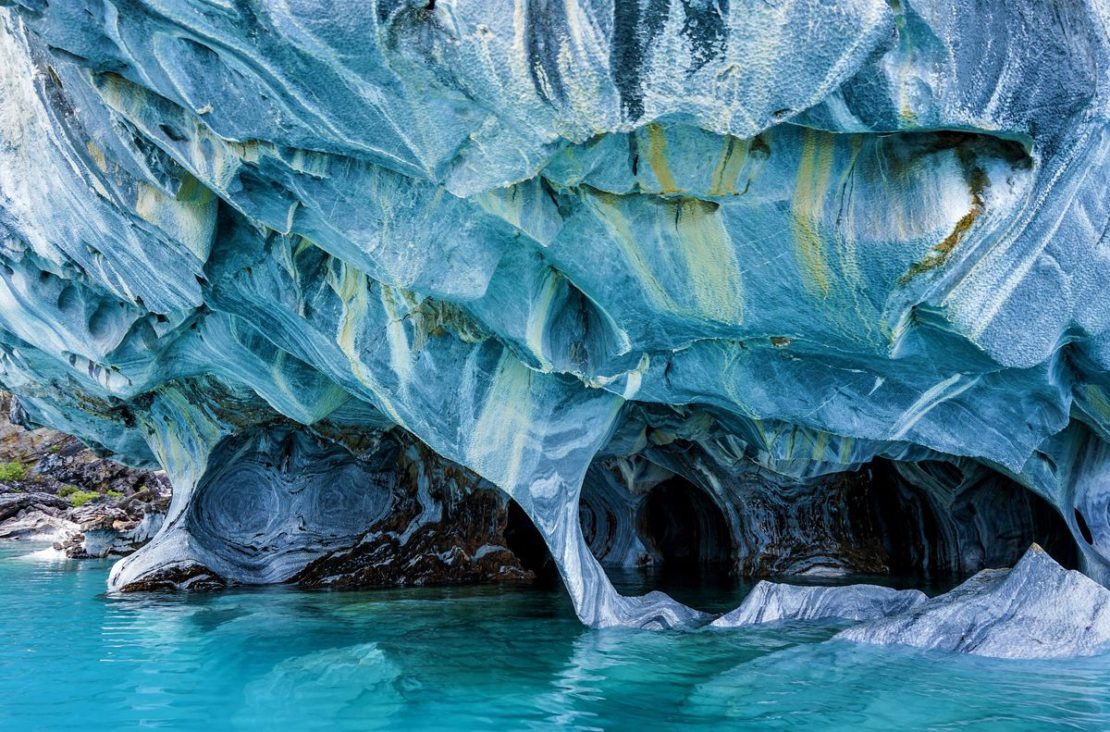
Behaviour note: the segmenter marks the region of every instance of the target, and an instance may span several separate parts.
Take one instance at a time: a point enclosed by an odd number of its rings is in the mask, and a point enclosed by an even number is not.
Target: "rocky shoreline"
[[[48,542],[71,558],[98,558],[128,555],[147,543],[160,527],[168,508],[171,493],[169,483],[161,472],[131,468],[100,456],[73,437],[49,429],[25,427],[20,408],[6,393],[0,396],[0,540]]]

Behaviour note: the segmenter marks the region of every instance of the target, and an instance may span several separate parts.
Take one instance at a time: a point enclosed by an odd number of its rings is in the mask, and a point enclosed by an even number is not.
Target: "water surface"
[[[104,596],[109,562],[31,561],[26,545],[0,545],[0,730],[110,730],[144,728],[184,730],[387,729],[830,729],[853,730],[928,729],[1110,729],[1110,657],[1064,662],[1012,662],[829,642],[836,625],[683,633],[585,630],[577,621],[561,590],[489,588],[311,592],[280,587],[203,595]],[[707,587],[703,606],[738,605],[744,586]],[[694,588],[684,588],[685,599],[698,598]],[[618,578],[626,590],[635,579]]]

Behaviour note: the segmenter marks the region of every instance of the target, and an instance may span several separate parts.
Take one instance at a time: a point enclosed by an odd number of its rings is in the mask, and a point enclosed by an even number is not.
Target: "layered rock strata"
[[[1016,559],[1029,539],[1055,542],[1089,578],[1110,583],[1110,300],[1107,100],[1110,14],[1101,2],[778,2],[516,3],[510,12],[476,0],[376,3],[4,0],[0,24],[0,384],[17,394],[31,421],[56,427],[135,465],[162,467],[175,488],[168,519],[152,542],[113,571],[112,588],[289,580],[405,579],[396,561],[426,562],[442,541],[419,532],[427,501],[390,501],[390,482],[376,449],[383,434],[471,472],[517,502],[548,549],[583,622],[593,626],[672,626],[703,621],[702,615],[658,593],[628,598],[615,591],[600,564],[712,562],[743,572],[969,571]],[[479,575],[496,570],[468,528],[452,541]],[[489,513],[457,505],[440,513],[450,523]],[[457,570],[421,564],[417,577]]]

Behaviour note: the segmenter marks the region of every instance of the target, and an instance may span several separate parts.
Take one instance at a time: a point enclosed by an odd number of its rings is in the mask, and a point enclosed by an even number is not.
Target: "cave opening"
[[[722,466],[711,464],[712,456],[688,444],[684,449],[616,459],[600,458],[590,467],[580,495],[579,518],[584,540],[618,592],[633,597],[656,589],[693,608],[721,612],[733,609],[757,580],[827,585],[870,583],[942,593],[982,569],[1012,567],[1035,542],[1065,568],[1077,568],[1083,523],[1077,519],[1076,535],[1053,505],[1004,473],[966,459],[916,461],[873,460],[859,469],[798,480],[752,464]],[[542,587],[558,586],[558,569],[539,531],[518,504],[510,501],[504,534],[507,546]]]
[[[1012,567],[1033,542],[1043,547],[1062,567],[1077,569],[1079,557],[1076,542],[1063,517],[1048,501],[1008,477],[979,465],[962,471],[953,464],[940,461],[906,463],[878,460],[860,471],[866,484],[871,518],[891,575],[916,578],[928,584],[953,584],[982,569]]]
[[[735,571],[735,551],[734,534],[723,510],[704,489],[680,476],[674,474],[650,489],[644,497],[636,518],[638,532],[650,562],[639,570],[638,577],[616,574],[607,568],[615,583],[627,585],[630,590],[637,580],[641,583],[636,594],[652,589],[662,590],[684,604],[706,611],[725,611],[733,606],[740,583]]]
[[[688,479],[685,473],[697,474],[694,465],[711,466],[712,456],[690,445],[629,460],[599,460],[589,469],[578,509],[584,538],[615,586],[624,594],[639,594],[656,588],[691,606],[702,608],[735,606],[737,594],[758,580],[828,584],[869,582],[941,593],[982,569],[1013,567],[1033,542],[1041,545],[1062,567],[1078,567],[1077,541],[1060,513],[1047,501],[1003,473],[969,460],[903,462],[878,458],[856,470],[798,480],[752,465],[710,469],[713,479],[704,483]],[[1077,519],[1079,537],[1084,524]]]
[[[652,488],[645,500],[640,515],[641,533],[649,547],[654,551],[656,563],[661,567],[687,572],[709,567],[727,566],[732,558],[732,536],[723,512],[702,489],[676,475]]]
[[[544,588],[557,586],[559,582],[558,568],[543,537],[530,518],[515,500],[509,499],[505,529],[503,534],[507,547],[519,560],[523,568],[533,573],[535,577],[534,584]]]

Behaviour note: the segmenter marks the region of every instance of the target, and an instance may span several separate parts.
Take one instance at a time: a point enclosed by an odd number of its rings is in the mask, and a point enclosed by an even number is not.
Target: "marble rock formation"
[[[874,620],[900,614],[917,607],[928,600],[927,596],[919,590],[898,590],[882,586],[863,584],[827,587],[782,584],[763,580],[756,585],[739,607],[709,623],[711,627],[732,628],[773,622],[836,619],[855,621]]]
[[[909,611],[847,629],[837,636],[842,639],[877,644],[898,644],[1004,658],[1052,658],[1091,655],[1105,649],[1110,641],[1110,591],[1078,572],[1064,569],[1037,545],[1033,545],[1023,558],[1010,570],[983,570],[953,590],[915,606]]]
[[[509,495],[558,569],[582,621],[591,626],[681,626],[704,617],[661,593],[622,597],[601,565],[700,564],[742,573],[968,572],[1010,564],[1035,539],[1100,583],[1110,582],[1110,127],[1110,12],[1101,0],[941,0],[545,2],[421,1],[0,0],[0,385],[16,394],[30,421],[59,428],[134,465],[162,467],[174,485],[168,518],[150,544],[115,567],[112,589],[301,580],[314,584],[406,581],[408,561],[426,578],[524,575],[500,539]],[[499,505],[467,492],[478,484],[500,491]]]

